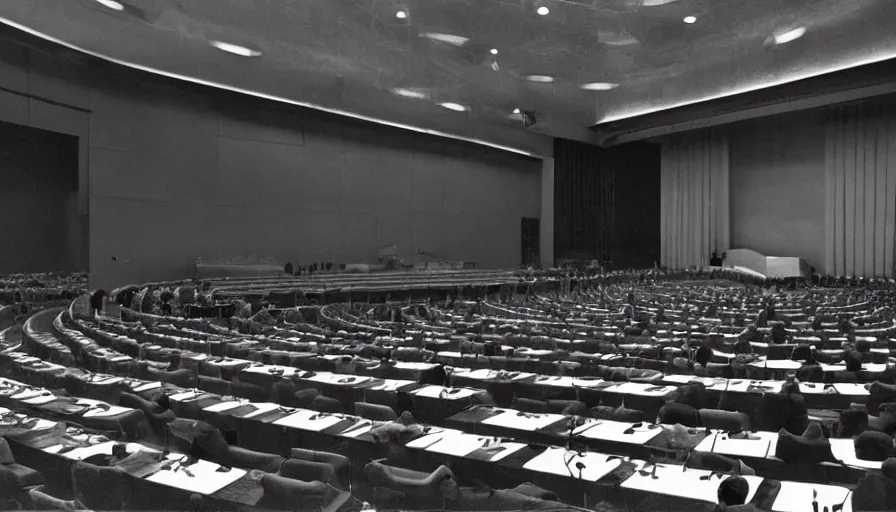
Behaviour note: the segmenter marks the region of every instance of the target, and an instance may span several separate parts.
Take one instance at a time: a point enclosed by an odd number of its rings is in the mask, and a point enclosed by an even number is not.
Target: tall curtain
[[[661,185],[661,264],[671,268],[707,265],[711,252],[728,250],[730,241],[729,147],[726,130],[706,130],[674,135],[662,142]]]
[[[836,107],[827,125],[825,162],[826,204],[825,240],[826,272],[833,275],[882,276],[894,277],[894,237],[896,233],[896,123],[896,110],[892,102],[870,102],[861,104]]]

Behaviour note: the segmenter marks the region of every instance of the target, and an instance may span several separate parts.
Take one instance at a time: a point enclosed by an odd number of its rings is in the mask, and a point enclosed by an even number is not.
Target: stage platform
[[[805,278],[810,277],[810,268],[807,262],[801,258],[795,257],[767,256],[750,249],[734,249],[728,251],[724,266],[729,267],[757,276],[761,276],[770,279],[795,278]]]

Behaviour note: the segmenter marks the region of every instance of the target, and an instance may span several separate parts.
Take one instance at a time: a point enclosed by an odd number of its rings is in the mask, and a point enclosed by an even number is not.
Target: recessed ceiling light
[[[545,83],[550,83],[554,82],[554,78],[550,76],[542,75],[530,75],[525,78],[530,82]]]
[[[393,89],[393,92],[398,95],[403,97],[417,99],[425,99],[428,97],[426,93],[419,90],[402,88]]]
[[[401,19],[406,19],[408,15],[407,16],[407,12],[403,10],[399,10],[396,14],[396,18]]]
[[[687,16],[682,20],[687,24],[692,24],[696,23],[697,19],[695,16]]]
[[[218,41],[212,41],[211,45],[220,50],[230,53],[245,57],[253,57],[261,55],[262,51],[255,50],[241,46],[229,43]]]
[[[464,106],[457,103],[449,102],[444,102],[439,105],[447,109],[460,112],[466,111],[467,107]]]
[[[584,84],[580,87],[585,90],[597,91],[601,91],[610,90],[618,87],[618,84],[610,83],[597,82],[595,83],[590,83]]]
[[[491,54],[493,55],[497,55],[499,52],[496,48],[492,48],[490,51]]]
[[[465,44],[469,41],[469,38],[450,34],[426,32],[419,35],[420,36],[431,40],[453,45],[456,46],[461,46]]]
[[[124,10],[124,6],[122,3],[112,0],[94,0],[98,3],[110,9],[121,11]]]
[[[806,27],[799,27],[784,33],[774,36],[774,42],[779,45],[794,41],[794,40],[798,39],[804,35],[806,31]]]
[[[545,6],[540,6],[542,7],[538,7],[536,11],[538,15],[544,16],[549,14],[550,12],[549,8]]]

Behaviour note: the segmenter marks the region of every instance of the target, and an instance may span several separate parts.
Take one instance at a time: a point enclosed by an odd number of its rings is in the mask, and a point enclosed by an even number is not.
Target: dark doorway
[[[0,274],[33,272],[76,271],[83,270],[80,254],[84,243],[78,204],[79,172],[79,150],[77,137],[8,123],[0,122],[0,234],[4,251],[0,252]]]
[[[540,222],[538,218],[521,218],[521,229],[522,253],[521,261],[523,266],[539,267],[540,263]]]

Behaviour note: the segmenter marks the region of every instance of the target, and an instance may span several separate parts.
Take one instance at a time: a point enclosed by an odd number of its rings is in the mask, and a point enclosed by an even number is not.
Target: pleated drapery
[[[882,276],[894,277],[894,238],[896,234],[896,123],[896,109],[892,102],[870,102],[837,107],[828,120],[826,134],[825,177],[826,189],[825,206],[825,272],[835,275]]]
[[[707,265],[711,253],[715,251],[722,252],[728,250],[730,241],[729,145],[726,130],[706,130],[670,136],[662,144],[661,183],[661,264],[670,268],[681,268]]]

